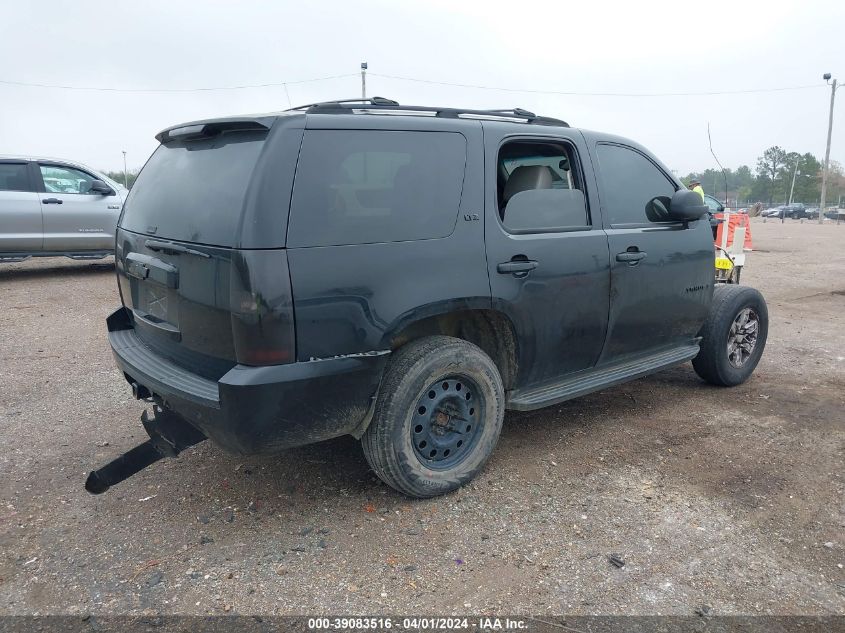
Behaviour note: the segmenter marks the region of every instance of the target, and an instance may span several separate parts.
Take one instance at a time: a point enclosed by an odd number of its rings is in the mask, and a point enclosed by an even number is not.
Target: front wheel
[[[463,340],[445,336],[431,336],[411,342],[395,352],[387,367],[379,389],[373,420],[362,438],[364,454],[373,471],[387,484],[406,495],[420,498],[431,497],[452,491],[475,477],[491,454],[499,436],[504,416],[504,391],[500,374],[492,360],[478,346]]]
[[[723,386],[736,386],[746,381],[757,366],[765,347],[768,330],[768,312],[765,300],[759,291],[749,287],[730,284],[717,286],[714,290],[713,302],[708,316],[699,334],[702,338],[700,352],[692,362],[696,373],[708,383]]]

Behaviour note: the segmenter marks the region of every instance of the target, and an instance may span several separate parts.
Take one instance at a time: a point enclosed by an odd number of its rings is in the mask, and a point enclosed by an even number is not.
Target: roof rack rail
[[[498,118],[505,119],[520,119],[529,124],[569,127],[568,123],[562,120],[538,115],[522,108],[481,110],[443,107],[402,105],[395,101],[381,97],[373,97],[366,99],[357,98],[337,100],[308,104],[289,109],[289,111],[299,111],[303,110],[307,113],[332,114],[349,114],[357,110],[380,111],[400,114],[417,112],[424,113],[433,113],[435,117],[450,118],[472,117],[490,119]]]
[[[285,111],[295,111],[316,108],[326,108],[335,106],[339,106],[347,104],[368,104],[376,106],[385,105],[399,106],[398,102],[384,98],[375,96],[371,98],[355,98],[334,100],[307,104],[290,108]]]

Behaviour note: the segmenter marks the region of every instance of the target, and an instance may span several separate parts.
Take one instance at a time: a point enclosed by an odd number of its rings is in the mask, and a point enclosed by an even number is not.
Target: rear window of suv
[[[460,133],[357,130],[307,130],[304,136],[293,189],[288,237],[288,247],[343,245],[440,238],[448,236],[454,229],[460,204],[466,159],[466,140]]]
[[[267,135],[266,129],[222,133],[210,138],[168,142],[157,149],[142,170],[128,197],[121,227],[131,231],[174,240],[226,247],[235,246],[247,188]]]

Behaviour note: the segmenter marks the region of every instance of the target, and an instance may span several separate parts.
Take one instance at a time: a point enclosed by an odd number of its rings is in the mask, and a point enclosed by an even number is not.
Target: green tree
[[[754,179],[752,172],[749,166],[745,165],[740,165],[734,173],[735,181],[735,186],[737,189],[745,187],[750,189]]]
[[[124,171],[102,171],[106,176],[118,183],[126,186],[124,179]],[[129,171],[126,175],[128,183],[128,187],[130,190],[138,176],[139,171]]]
[[[727,190],[732,196],[736,194],[742,202],[748,199],[754,179],[750,167],[742,165],[735,170],[727,168],[723,174],[721,170],[711,168],[698,172],[692,172],[681,178],[683,182],[687,183],[694,178],[699,179],[705,191],[720,199],[724,197],[727,180]]]
[[[827,183],[826,206],[836,206],[841,196],[845,196],[845,172],[842,165],[836,161],[831,161],[829,165],[829,170]],[[819,173],[818,181],[820,189],[821,177],[821,173]]]
[[[782,199],[784,203],[789,202],[789,195],[792,184],[793,175],[797,173],[795,170],[800,166],[802,155],[796,152],[787,152],[784,159],[784,163],[778,172],[778,181],[781,185],[778,189],[781,195],[778,200]],[[792,200],[797,201],[794,195]]]
[[[808,205],[818,204],[820,196],[821,164],[811,153],[788,152],[782,148],[775,146],[767,149],[758,160],[754,170],[747,165],[741,165],[734,170],[726,168],[724,177],[721,171],[711,168],[696,172],[692,172],[680,179],[687,184],[694,178],[699,179],[706,192],[720,199],[724,196],[726,176],[727,189],[731,197],[735,195],[741,204],[763,201],[769,203],[783,204],[788,201],[793,176],[797,164],[798,169],[795,179],[793,202],[802,202]],[[838,200],[838,195],[845,195],[845,176],[840,165],[836,164],[836,169],[832,163],[828,187],[828,198],[833,201]]]
[[[801,154],[798,166],[798,172],[796,178],[793,199],[796,202],[803,202],[809,206],[818,203],[820,196],[821,166],[820,162],[810,153]]]
[[[775,198],[783,191],[783,182],[778,180],[778,176],[781,175],[786,164],[787,152],[778,146],[774,146],[765,150],[762,156],[758,157],[756,170],[757,176],[754,191],[755,195],[759,195],[761,200],[767,200],[770,205]]]

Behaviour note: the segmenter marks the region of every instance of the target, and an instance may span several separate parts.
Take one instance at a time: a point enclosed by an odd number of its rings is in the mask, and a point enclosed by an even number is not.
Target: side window
[[[466,160],[466,139],[458,133],[355,130],[309,130],[305,133],[297,167],[291,203],[288,245],[293,247],[358,244],[448,237],[456,224],[462,190]]]
[[[26,163],[0,163],[0,191],[32,191],[29,181]]]
[[[91,183],[93,179],[89,174],[73,168],[48,165],[39,165],[46,192],[56,193],[87,194],[90,192]]]
[[[602,203],[606,223],[610,225],[668,221],[665,210],[668,201],[676,191],[674,183],[653,163],[643,155],[633,149],[617,145],[599,144],[596,149],[601,172],[602,187]],[[662,203],[655,198],[662,198]]]
[[[500,147],[497,165],[497,193],[500,216],[505,230],[515,233],[545,232],[589,227],[590,223],[580,168],[574,148],[567,143],[532,141],[511,141]]]
[[[718,213],[723,210],[722,205],[718,200],[712,197],[705,195],[704,198],[704,202],[708,208],[711,213]]]

